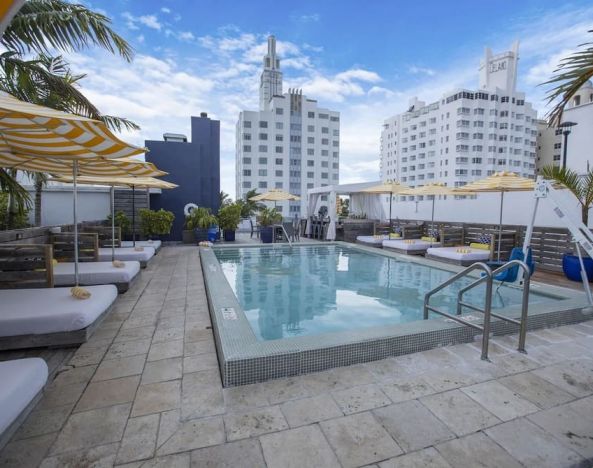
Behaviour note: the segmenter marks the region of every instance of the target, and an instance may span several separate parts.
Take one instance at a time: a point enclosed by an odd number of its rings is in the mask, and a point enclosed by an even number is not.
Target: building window
[[[321,130],[322,130],[322,134],[329,134],[329,128],[327,127],[322,127]]]
[[[275,182],[275,188],[278,189],[282,189],[283,187],[283,182]]]
[[[243,164],[251,164],[251,157],[243,157],[242,162],[243,160]]]
[[[275,160],[275,164],[278,165],[282,165],[283,163],[283,159],[281,158],[276,158]]]
[[[243,151],[246,152],[251,152],[251,145],[243,145]]]
[[[283,153],[283,147],[281,146],[276,146],[275,148],[275,152],[278,153]]]
[[[246,128],[251,128],[251,121],[244,121],[243,123],[243,127]]]
[[[321,150],[321,155],[324,156],[329,156],[329,151],[327,150]]]
[[[258,176],[266,177],[267,175],[267,170],[265,169],[259,169],[258,172]]]
[[[324,113],[319,113],[318,116],[320,119],[328,119],[329,117],[329,115]]]
[[[321,178],[324,179],[328,179],[328,173],[322,172],[321,174]]]
[[[262,189],[266,189],[267,187],[267,182],[265,181],[261,181],[258,183],[258,187]]]
[[[314,161],[312,160],[307,160],[307,166],[310,167],[314,167]]]
[[[283,175],[283,170],[276,170],[275,173],[276,177],[282,177]]]
[[[307,131],[310,132],[314,132],[315,130],[315,129],[314,125],[308,125],[307,127]]]
[[[313,118],[315,117],[315,113],[314,112],[310,112],[309,110],[308,114],[308,118]]]
[[[310,144],[314,144],[315,140],[314,137],[307,137],[307,143]]]
[[[244,169],[243,172],[243,176],[251,176],[251,170],[247,169]]]
[[[283,122],[276,122],[275,127],[277,128],[275,129],[282,130],[283,128]]]
[[[328,161],[322,161],[321,163],[321,167],[324,168],[330,167],[329,166],[329,165]]]
[[[245,188],[251,188],[251,182],[249,181],[245,181],[242,183],[242,187]]]
[[[279,134],[278,133],[275,137],[275,140],[279,142],[282,142],[283,140],[283,135]]]
[[[267,145],[259,145],[258,147],[258,151],[261,152],[267,152],[268,150],[268,149]]]
[[[307,172],[307,178],[314,178],[314,172]]]
[[[330,121],[335,122],[339,122],[339,117],[335,116],[331,116],[333,117],[330,117]]]
[[[259,124],[259,128],[268,128],[268,122],[266,121],[261,121],[260,119]]]
[[[277,115],[283,115],[283,108],[276,108],[275,110]]]
[[[244,133],[243,135],[243,139],[247,141],[250,141],[251,139],[251,134],[247,133]]]
[[[307,151],[307,155],[309,155],[313,156],[314,154],[314,149],[310,148],[308,148]]]

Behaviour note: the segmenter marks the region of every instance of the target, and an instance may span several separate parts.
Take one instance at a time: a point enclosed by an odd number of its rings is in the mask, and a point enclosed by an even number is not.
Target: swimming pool
[[[426,293],[450,277],[450,271],[379,254],[374,254],[341,245],[323,245],[275,249],[231,248],[216,250],[216,256],[258,340],[271,340],[406,323],[422,319],[424,297]],[[454,313],[458,289],[472,281],[467,277],[434,297],[433,303],[441,309]],[[493,296],[493,310],[521,304],[521,291],[516,288],[503,286]],[[469,291],[465,298],[469,303],[483,307],[485,285]],[[542,294],[531,293],[530,304],[555,299]]]
[[[310,243],[297,246],[277,245],[257,245],[200,247],[200,259],[224,387],[252,383],[411,353],[451,344],[471,342],[477,338],[478,330],[434,314],[429,321],[422,318],[424,293],[462,269],[452,265],[342,242]],[[581,292],[554,286],[531,282],[528,330],[589,320],[584,310],[586,299]],[[494,298],[493,307],[501,314],[516,318],[521,314],[519,290],[504,285]],[[457,290],[465,283],[459,282],[434,299],[439,308],[453,310]],[[518,332],[515,325],[493,318],[491,332],[496,335]],[[481,322],[482,314],[464,310],[465,320]],[[476,304],[484,299],[478,290],[465,298]],[[529,352],[529,333],[526,346]]]

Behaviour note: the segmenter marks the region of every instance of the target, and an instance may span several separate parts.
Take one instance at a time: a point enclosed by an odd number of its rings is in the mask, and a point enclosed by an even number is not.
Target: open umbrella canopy
[[[134,186],[138,188],[149,188],[172,189],[178,187],[176,184],[151,177],[110,177],[88,176],[77,177],[77,183],[88,185],[104,185],[122,187],[130,187]],[[65,183],[72,183],[74,179],[70,176],[58,176],[50,179],[50,181]]]
[[[458,189],[448,187],[443,183],[436,182],[438,183],[429,183],[425,185],[407,189],[399,193],[402,195],[425,196],[448,195],[468,195],[468,193],[460,193]]]
[[[501,194],[500,201],[499,226],[497,253],[497,258],[500,262],[500,253],[502,233],[504,194],[505,192],[520,191],[530,191],[534,190],[535,182],[534,180],[520,176],[515,173],[506,171],[494,173],[494,174],[483,179],[478,180],[459,188],[458,191],[463,193],[472,192],[498,192]]]
[[[295,201],[300,200],[300,197],[291,194],[280,189],[270,189],[269,191],[255,196],[250,198],[251,201],[272,201],[276,202],[281,201]]]
[[[498,192],[521,191],[533,191],[536,182],[532,179],[522,177],[513,172],[501,171],[494,174],[483,179],[477,180],[457,189],[459,192]]]
[[[403,184],[397,181],[389,181],[389,180],[378,185],[367,188],[360,192],[379,194],[389,194],[389,219],[391,224],[392,200],[393,195],[402,194],[403,191],[411,189],[410,187]]]

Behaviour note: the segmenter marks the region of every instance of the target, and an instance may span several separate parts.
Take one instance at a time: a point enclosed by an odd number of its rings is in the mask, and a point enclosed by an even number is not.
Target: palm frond
[[[570,100],[587,81],[593,78],[593,41],[579,45],[585,49],[576,52],[562,60],[557,68],[554,72],[556,75],[542,85],[555,85],[548,93],[546,97],[548,104],[555,103],[548,115],[548,121],[551,126],[559,124],[561,120],[564,109]]]
[[[543,167],[541,172],[544,178],[555,181],[563,185],[568,189],[580,200],[583,198],[583,187],[581,178],[577,172],[571,169],[552,165],[548,165]]]
[[[63,0],[28,0],[22,7],[9,24],[0,42],[8,49],[17,51],[22,54],[32,52],[40,53],[47,52],[52,48],[67,51],[75,51],[94,45],[118,54],[129,62],[133,56],[133,49],[125,40],[112,29],[110,19],[106,16],[91,10],[83,5],[71,3]]]
[[[0,169],[0,192],[10,193],[11,196],[14,197],[15,203],[20,213],[24,212],[27,208],[31,207],[31,200],[28,191],[18,183],[15,176],[5,169]]]
[[[101,114],[98,119],[104,122],[106,126],[115,131],[120,132],[125,129],[126,130],[140,130],[140,126],[126,118],[113,116],[109,115]]]

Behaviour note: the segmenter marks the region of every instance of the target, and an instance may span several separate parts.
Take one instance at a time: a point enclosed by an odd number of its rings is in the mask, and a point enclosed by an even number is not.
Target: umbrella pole
[[[112,244],[112,263],[115,259],[115,222],[114,197],[114,193],[115,187],[111,186],[110,194],[111,200],[111,222],[112,240],[111,238]]]
[[[499,222],[498,242],[497,255],[497,261],[500,261],[501,238],[502,236],[502,223],[503,211],[504,195],[504,191],[501,191],[500,209]]]
[[[392,192],[390,192],[389,208],[389,214],[390,228],[391,230],[392,218]]]
[[[432,203],[432,207],[431,224],[431,230],[435,231],[434,230],[434,217],[435,201],[436,195],[433,195]]]
[[[135,185],[132,185],[132,215],[133,235],[133,247],[137,246],[136,245],[136,239],[135,218]]]
[[[77,183],[78,161],[74,159],[73,166],[73,206],[74,240],[74,266],[75,286],[78,286],[79,282],[78,258],[78,237],[77,214]]]

